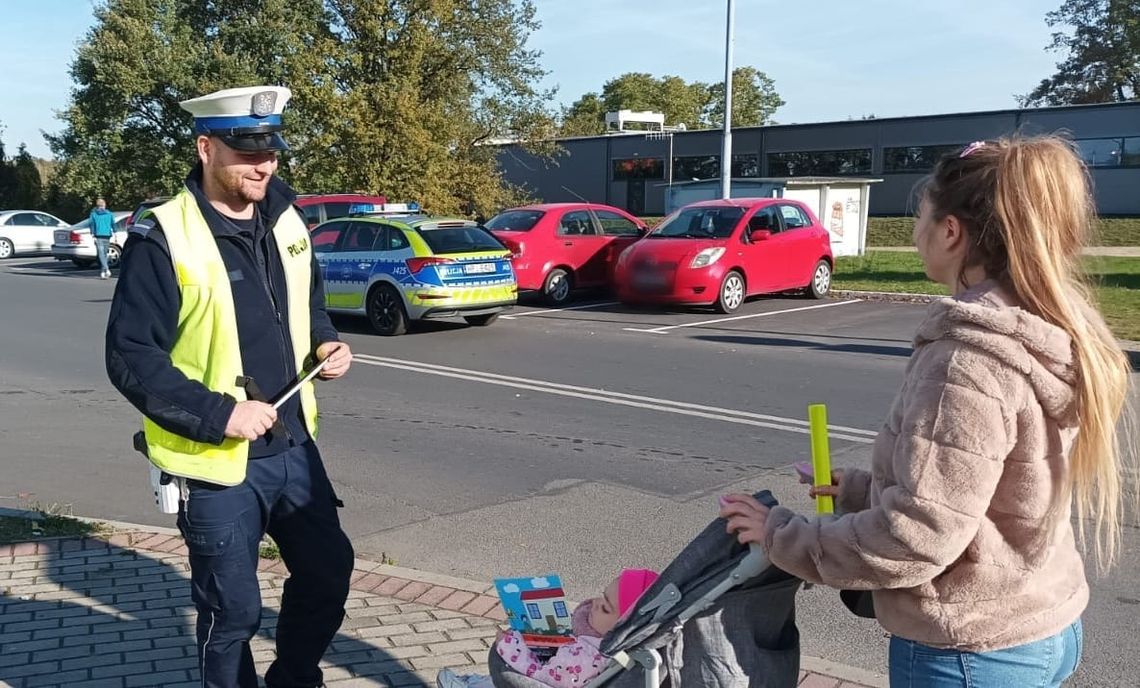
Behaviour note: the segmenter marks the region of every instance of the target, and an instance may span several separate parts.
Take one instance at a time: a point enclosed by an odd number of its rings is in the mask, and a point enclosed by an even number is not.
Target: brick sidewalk
[[[200,685],[193,636],[194,611],[190,600],[185,545],[175,534],[138,531],[116,533],[106,539],[51,540],[0,546],[0,684],[16,688],[41,686],[120,688],[139,686],[190,687]],[[358,560],[342,626],[323,662],[326,682],[331,688],[433,686],[435,673],[440,667],[454,667],[462,673],[482,672],[497,625],[505,619],[491,586]],[[259,574],[265,606],[261,631],[251,644],[260,675],[274,658],[273,640],[283,583],[288,574],[281,562],[262,559]],[[863,688],[886,685],[875,677],[849,676],[853,670],[828,668],[824,662],[805,657],[805,667],[822,673],[801,673],[801,688]]]

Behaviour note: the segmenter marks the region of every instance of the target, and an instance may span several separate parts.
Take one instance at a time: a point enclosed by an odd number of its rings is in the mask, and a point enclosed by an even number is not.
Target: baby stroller
[[[683,549],[623,620],[602,640],[601,651],[612,659],[606,670],[585,685],[591,688],[714,686],[725,688],[791,688],[797,685],[799,672],[799,634],[795,622],[795,596],[802,581],[770,565],[760,547],[743,547],[727,532],[724,519],[717,519]],[[541,683],[511,670],[492,648],[489,659],[490,674],[496,688],[545,688]],[[754,496],[762,503],[775,507],[776,501],[766,489]]]

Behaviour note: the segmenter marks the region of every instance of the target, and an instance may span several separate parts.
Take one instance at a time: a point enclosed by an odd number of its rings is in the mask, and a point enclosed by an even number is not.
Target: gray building
[[[911,189],[944,153],[974,141],[1016,132],[1029,134],[1063,132],[1075,140],[1091,170],[1099,212],[1103,215],[1140,215],[1140,102],[1009,110],[984,112],[740,128],[733,129],[733,178],[854,176],[882,178],[871,191],[870,215],[901,215],[910,213]],[[564,151],[553,160],[536,157],[515,144],[501,146],[498,158],[506,180],[523,187],[543,202],[585,200],[623,207],[636,215],[663,215],[670,178],[672,183],[720,177],[720,130],[674,131],[671,136],[648,137],[644,131],[559,140]]]

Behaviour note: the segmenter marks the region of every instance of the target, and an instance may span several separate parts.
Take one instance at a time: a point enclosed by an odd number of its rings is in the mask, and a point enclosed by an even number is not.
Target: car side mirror
[[[749,236],[752,242],[756,242],[765,241],[771,238],[772,232],[768,230],[761,229],[752,231]]]
[[[637,228],[637,234],[643,237],[649,233],[650,229],[648,226],[642,225]]]

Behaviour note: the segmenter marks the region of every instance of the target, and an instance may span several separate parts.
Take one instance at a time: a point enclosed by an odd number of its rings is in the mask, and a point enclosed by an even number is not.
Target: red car
[[[506,210],[484,224],[512,253],[512,262],[520,290],[541,291],[547,303],[556,306],[567,303],[574,288],[613,286],[613,269],[618,255],[648,231],[645,223],[620,209],[605,205],[578,203],[554,203],[532,205]]]
[[[627,303],[650,302],[715,306],[723,314],[737,310],[749,295],[804,289],[817,299],[828,294],[834,262],[828,233],[806,204],[779,198],[708,200],[691,204],[669,216],[649,234],[620,255],[615,274],[619,299]]]
[[[309,229],[330,219],[349,216],[352,206],[362,205],[379,205],[387,203],[386,197],[377,195],[351,194],[302,194],[297,197],[296,205],[302,209]]]

